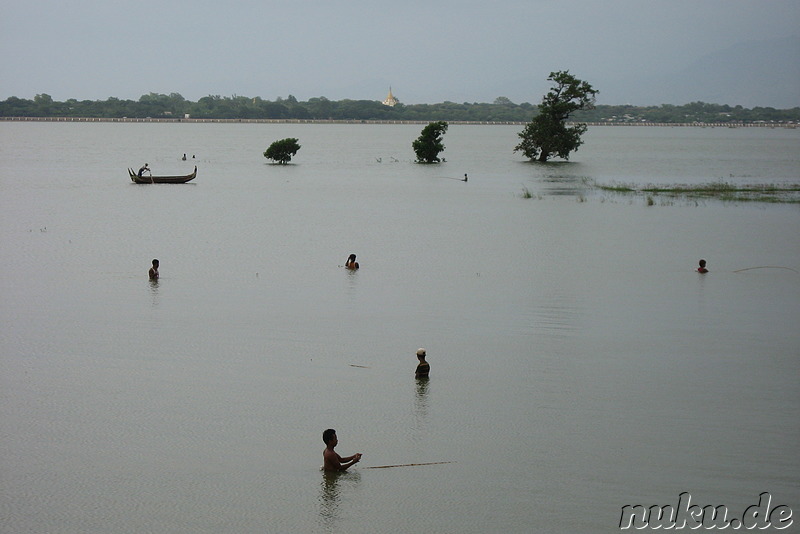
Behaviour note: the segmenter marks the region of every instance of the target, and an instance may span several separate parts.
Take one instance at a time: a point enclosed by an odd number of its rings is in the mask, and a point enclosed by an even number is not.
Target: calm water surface
[[[691,492],[693,504],[726,505],[734,518],[768,490],[776,503],[800,510],[800,464],[798,460],[800,391],[800,211],[796,206],[662,200],[648,207],[642,198],[590,192],[586,180],[608,183],[797,183],[800,179],[800,131],[775,129],[593,128],[571,162],[531,165],[512,153],[520,126],[452,126],[445,137],[445,165],[415,166],[410,145],[422,125],[296,125],[0,123],[1,332],[0,337],[0,531],[53,533],[230,532],[617,532],[622,505],[676,505],[680,492]],[[362,464],[340,476],[321,475],[322,432],[336,427],[342,454],[364,453]],[[198,179],[184,186],[134,186],[125,171],[147,161],[157,174],[187,173],[197,163]],[[302,147],[291,166],[270,166],[261,154],[272,141],[297,136]],[[432,370],[429,382],[414,381],[415,349],[427,347]],[[152,284],[146,276],[152,257],[161,259],[161,280]],[[362,269],[348,273],[341,266],[349,253],[357,253]],[[709,275],[692,272],[701,256],[709,260]],[[452,463],[381,469],[367,467],[426,462]]]

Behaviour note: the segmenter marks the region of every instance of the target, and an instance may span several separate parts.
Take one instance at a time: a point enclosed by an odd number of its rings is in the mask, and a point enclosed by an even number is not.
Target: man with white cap
[[[419,361],[415,374],[416,378],[425,378],[429,377],[430,367],[426,359],[426,350],[423,348],[419,348],[416,353]]]

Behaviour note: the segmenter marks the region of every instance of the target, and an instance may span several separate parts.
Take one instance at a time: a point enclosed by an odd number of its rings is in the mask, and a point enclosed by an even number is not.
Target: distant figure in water
[[[361,452],[349,457],[343,458],[333,450],[338,443],[335,429],[328,429],[323,432],[322,437],[326,447],[323,453],[324,462],[323,467],[324,471],[331,472],[339,472],[344,471],[353,465],[359,462],[362,456]]]
[[[466,182],[468,181],[468,177],[466,173],[465,172],[463,181]]]
[[[151,174],[151,171],[148,163],[146,163],[139,169],[138,174],[139,175],[137,176],[142,177],[144,172],[147,172]]]
[[[430,367],[426,359],[426,350],[423,348],[419,348],[416,354],[419,361],[418,365],[415,372],[415,378],[425,378],[429,377]]]
[[[346,269],[355,270],[359,269],[359,265],[356,261],[356,255],[354,254],[350,254],[345,264]]]
[[[183,161],[186,161],[187,159],[187,157],[185,153],[184,154],[182,158]]]
[[[700,258],[699,263],[699,267],[697,268],[697,272],[700,273],[707,273],[708,271],[706,268],[706,260]]]
[[[159,260],[157,259],[153,259],[152,262],[152,266],[149,270],[149,278],[152,280],[156,280],[159,278],[159,274],[158,270],[159,266]]]

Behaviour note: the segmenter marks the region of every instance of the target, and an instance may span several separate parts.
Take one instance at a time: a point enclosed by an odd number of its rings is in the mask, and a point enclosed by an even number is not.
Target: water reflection
[[[354,294],[358,277],[357,276],[358,270],[344,268],[347,274],[347,288],[348,294]]]
[[[697,279],[697,307],[698,313],[700,317],[705,317],[707,310],[705,303],[705,294],[704,290],[707,278],[710,275],[703,273],[696,273]]]
[[[340,515],[340,508],[349,495],[353,492],[360,482],[360,475],[357,471],[349,472],[327,472],[323,471],[320,489],[319,502],[320,506],[319,521],[321,525],[327,531],[335,531],[336,524]]]
[[[581,166],[579,163],[567,161],[549,161],[547,162],[529,162],[537,172],[537,176],[533,177],[535,181],[541,184],[543,193],[554,196],[573,196],[584,197],[591,191],[587,184],[587,177],[578,173]]]
[[[429,401],[428,397],[430,381],[429,377],[419,377],[415,379],[415,390],[414,407],[413,411],[414,415],[414,431],[413,435],[415,440],[421,439],[428,422],[428,415]]]
[[[544,184],[544,191],[548,194],[556,196],[583,196],[587,195],[589,191],[586,181],[586,177],[561,173],[551,173],[544,176],[542,180]]]
[[[159,304],[159,279],[149,279],[150,286],[150,290],[152,298],[152,306],[156,308]]]

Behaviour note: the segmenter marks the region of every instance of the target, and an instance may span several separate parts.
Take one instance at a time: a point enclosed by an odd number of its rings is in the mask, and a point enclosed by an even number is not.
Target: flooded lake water
[[[445,164],[414,165],[411,144],[424,125],[0,123],[0,318],[0,531],[7,532],[185,533],[342,532],[352,533],[617,532],[624,505],[675,505],[684,491],[699,505],[725,505],[735,518],[768,491],[774,504],[800,511],[800,383],[800,211],[799,206],[658,198],[652,206],[641,197],[598,192],[589,183],[800,183],[800,130],[758,128],[590,128],[572,161],[532,165],[513,152],[521,126],[451,126],[444,139]],[[322,475],[323,429],[336,428],[341,455],[363,452],[362,462],[343,475]],[[196,163],[198,178],[186,185],[134,185],[125,170],[147,162],[156,174],[188,174]],[[270,165],[262,154],[271,141],[296,136],[302,148],[288,166]],[[418,347],[426,347],[432,371],[428,382],[413,379]],[[160,260],[161,279],[151,283],[146,275],[153,257]],[[350,252],[358,255],[360,271],[341,268]],[[695,273],[699,258],[708,260],[709,274]]]

